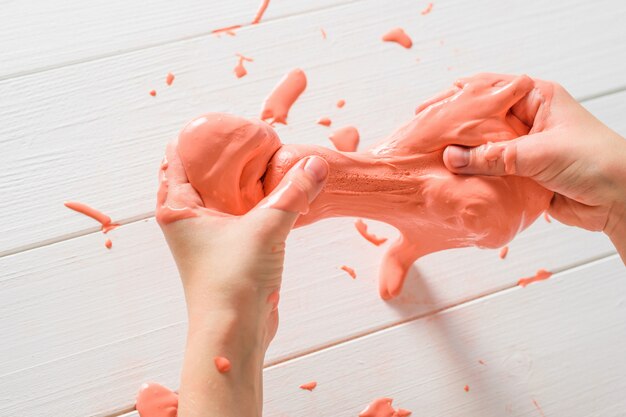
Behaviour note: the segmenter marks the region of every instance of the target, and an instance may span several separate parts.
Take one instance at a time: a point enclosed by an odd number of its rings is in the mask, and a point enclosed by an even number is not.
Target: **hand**
[[[323,187],[328,171],[327,163],[320,157],[307,157],[291,169],[279,186],[253,209],[241,216],[232,216],[204,208],[200,197],[188,182],[183,166],[176,150],[176,142],[167,147],[166,162],[162,167],[157,217],[178,267],[186,298],[189,318],[189,330],[180,390],[179,416],[219,415],[224,416],[260,415],[262,393],[261,380],[264,353],[275,334],[278,324],[278,293],[281,283],[286,238],[301,211],[305,211]],[[231,363],[231,370],[226,374],[219,374],[213,362],[214,357],[226,357]]]
[[[512,174],[531,178],[544,187],[555,192],[549,211],[551,216],[563,223],[595,231],[603,231],[609,235],[626,261],[626,140],[603,124],[585,109],[560,85],[538,80],[538,86],[513,108],[512,115],[530,128],[529,134],[510,141],[484,145],[471,148],[462,143],[448,147],[444,153],[444,163],[449,170],[459,174],[504,175]]]

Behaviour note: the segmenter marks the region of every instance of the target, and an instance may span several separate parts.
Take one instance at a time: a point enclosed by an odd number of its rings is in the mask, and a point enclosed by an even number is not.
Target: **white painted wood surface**
[[[2,0],[0,19],[0,79],[4,79],[117,55],[210,34],[213,30],[234,25],[250,25],[262,0],[185,0],[184,4],[169,0],[134,1],[122,0],[91,0],[86,4],[79,1],[64,2],[41,0]],[[337,5],[356,0],[318,0],[314,2],[304,1],[272,0],[263,17],[263,23]]]
[[[416,104],[460,76],[479,71],[525,73],[559,81],[581,100],[592,112],[622,134],[626,134],[626,58],[624,50],[626,5],[616,1],[498,2],[452,0],[436,4],[430,16],[419,15],[427,1],[327,0],[316,2],[273,0],[262,24],[241,29],[235,37],[209,35],[210,29],[251,20],[258,1],[192,2],[182,7],[174,2],[93,2],[90,7],[37,2],[6,2],[0,22],[0,148],[6,160],[0,186],[0,330],[0,416],[105,416],[131,409],[138,385],[150,379],[176,388],[185,330],[184,304],[173,263],[152,216],[158,164],[164,145],[188,119],[204,111],[226,111],[255,117],[265,96],[282,74],[296,65],[305,69],[310,85],[290,114],[290,125],[278,130],[284,142],[327,144],[327,129],[314,124],[319,116],[331,116],[336,127],[351,122],[360,128],[364,146],[378,140],[411,115]],[[548,417],[620,416],[622,381],[625,365],[618,354],[626,343],[623,302],[625,270],[605,236],[540,221],[513,241],[507,260],[499,260],[497,252],[466,249],[433,254],[417,262],[404,295],[387,305],[377,298],[375,276],[383,248],[375,248],[357,234],[350,219],[332,219],[295,232],[290,238],[281,308],[281,328],[267,356],[266,415],[356,415],[374,396],[389,395],[418,415],[471,415],[492,416],[511,415],[538,415],[525,396],[536,395]],[[112,232],[113,250],[107,251],[92,222],[62,207],[65,199],[83,200],[128,224]],[[416,44],[410,51],[380,41],[380,35],[393,26],[404,26]],[[519,277],[532,275],[539,267],[562,272],[559,278],[524,289],[513,288]],[[232,73],[236,51],[253,56],[248,76],[238,81]],[[321,382],[315,393],[301,392],[296,386],[313,378]],[[337,268],[344,263],[357,269],[356,282]],[[480,354],[488,367],[459,361]],[[371,223],[377,234],[392,236],[389,226]],[[170,70],[177,76],[173,86],[165,87],[164,76]],[[339,97],[348,100],[343,110],[333,108]],[[533,364],[531,373],[519,372],[529,358]],[[586,378],[594,384],[592,389],[578,382]],[[602,353],[597,358],[587,355],[596,348]],[[158,94],[154,99],[146,93],[154,87]],[[567,328],[573,317],[580,328]]]
[[[626,360],[623,353],[626,312],[626,280],[619,257],[616,255],[555,275],[548,281],[532,284],[526,288],[514,287],[480,299],[444,310],[426,318],[414,320],[311,354],[267,368],[265,372],[265,416],[312,416],[356,417],[374,397],[393,397],[395,406],[412,410],[415,416],[438,416],[443,417],[474,416],[491,417],[514,416],[542,417],[532,400],[537,402],[547,417],[623,417],[626,403],[623,393],[626,388]],[[319,383],[313,392],[299,390],[299,385],[313,380]],[[139,417],[135,411],[124,417]],[[466,384],[470,392],[463,391]]]

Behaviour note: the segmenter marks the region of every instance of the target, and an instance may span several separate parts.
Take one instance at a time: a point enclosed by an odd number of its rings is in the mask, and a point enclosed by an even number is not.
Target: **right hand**
[[[510,141],[470,148],[461,143],[447,147],[444,153],[444,163],[449,170],[457,174],[506,175],[504,157],[495,160],[487,155],[488,146],[499,146],[504,155],[511,154],[508,170],[511,174],[531,178],[544,187],[555,192],[548,213],[560,222],[594,231],[603,231],[609,235],[624,258],[626,258],[626,140],[599,121],[576,101],[564,88],[555,83],[537,81],[538,87],[513,107],[512,116],[516,117],[530,128],[529,134]]]

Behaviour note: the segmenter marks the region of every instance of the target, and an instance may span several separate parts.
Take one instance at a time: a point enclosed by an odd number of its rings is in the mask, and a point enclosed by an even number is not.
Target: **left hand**
[[[163,166],[156,215],[178,267],[186,298],[189,321],[186,352],[181,379],[178,415],[189,417],[212,415],[229,416],[260,416],[262,405],[262,373],[264,354],[278,327],[278,296],[281,284],[285,250],[285,241],[300,212],[305,211],[324,186],[328,172],[328,164],[321,157],[307,157],[294,166],[285,176],[275,190],[244,215],[236,216],[205,208],[199,195],[189,183],[174,142],[168,146],[166,153],[167,164]],[[226,357],[233,366],[226,374],[219,373],[213,362],[216,357]]]

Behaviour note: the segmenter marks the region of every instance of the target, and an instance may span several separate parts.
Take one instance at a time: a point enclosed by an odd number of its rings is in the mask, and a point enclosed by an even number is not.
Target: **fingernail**
[[[328,174],[328,165],[325,160],[319,157],[309,157],[304,167],[304,171],[314,178],[318,183],[324,181]]]
[[[466,167],[469,163],[470,158],[470,154],[469,150],[461,147],[455,146],[449,146],[447,149],[447,153],[448,161],[451,167],[456,168],[461,168]]]

